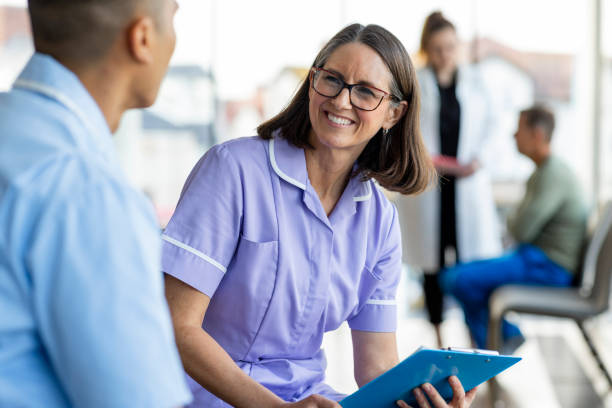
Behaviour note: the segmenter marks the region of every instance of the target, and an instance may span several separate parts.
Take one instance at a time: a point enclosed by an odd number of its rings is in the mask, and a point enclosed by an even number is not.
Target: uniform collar
[[[285,139],[278,136],[278,133],[275,133],[274,137],[269,140],[269,160],[273,169],[278,176],[286,182],[304,190],[309,183],[305,160],[304,149],[292,145]]]
[[[275,173],[286,182],[306,191],[308,186],[310,186],[305,160],[304,150],[291,144],[285,139],[279,136],[277,131],[272,139],[269,140],[269,161]],[[361,181],[360,176],[355,176],[349,182],[343,195],[351,195],[354,202],[368,201],[372,195],[372,187],[370,181]]]
[[[35,52],[13,85],[13,88],[39,93],[58,102],[75,115],[87,131],[87,135],[76,132],[74,136],[78,145],[98,152],[108,161],[114,160],[114,149],[111,132],[100,108],[76,75],[61,64],[51,56]]]

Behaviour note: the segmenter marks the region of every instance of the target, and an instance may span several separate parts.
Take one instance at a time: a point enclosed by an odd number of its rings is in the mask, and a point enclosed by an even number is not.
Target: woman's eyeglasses
[[[377,88],[371,86],[360,84],[348,84],[336,74],[322,68],[313,68],[311,71],[311,82],[314,90],[319,94],[326,97],[334,98],[338,96],[345,87],[349,90],[349,98],[351,103],[355,108],[366,111],[372,111],[378,108],[382,101],[387,96],[394,100],[401,100],[389,93]]]

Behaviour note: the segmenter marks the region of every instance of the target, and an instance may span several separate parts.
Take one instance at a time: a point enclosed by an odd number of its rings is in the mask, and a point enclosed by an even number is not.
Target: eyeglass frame
[[[321,67],[312,67],[310,73],[310,79],[311,85],[314,91],[318,94],[325,97],[332,98],[336,98],[346,88],[349,92],[349,100],[352,106],[357,109],[370,112],[376,110],[381,104],[383,100],[387,97],[396,102],[400,102],[401,98],[383,90],[373,86],[360,83],[350,84],[346,83],[343,79],[339,77],[339,74],[328,70]],[[372,109],[365,109],[357,106],[352,103],[351,96],[352,88],[356,86],[362,86],[367,88],[371,88],[381,92],[384,94],[381,98],[377,105]],[[336,95],[331,96],[323,94],[316,89],[314,83],[315,75],[322,71],[323,71],[335,77],[340,81],[341,81],[342,85]]]

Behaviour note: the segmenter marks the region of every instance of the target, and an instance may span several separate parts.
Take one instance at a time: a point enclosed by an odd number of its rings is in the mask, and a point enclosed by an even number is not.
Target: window
[[[464,46],[465,62],[478,60],[494,100],[499,121],[495,154],[499,159],[493,175],[496,186],[520,186],[531,171],[532,164],[516,152],[513,139],[518,111],[536,100],[548,103],[557,113],[558,124],[553,148],[575,168],[589,195],[594,190],[593,149],[593,58],[588,46],[594,39],[589,33],[592,2],[534,0],[442,0],[423,2],[400,2],[393,0],[380,0],[374,9],[370,0],[313,0],[296,13],[295,4],[281,0],[255,2],[236,0],[179,0],[180,8],[176,18],[177,48],[157,103],[151,109],[127,113],[115,138],[119,153],[129,178],[154,200],[162,226],[168,220],[189,171],[204,151],[214,143],[236,137],[254,135],[256,126],[279,111],[287,102],[305,76],[321,45],[344,25],[354,21],[383,25],[399,37],[418,62],[417,52],[423,21],[432,10],[440,9],[455,23]],[[32,52],[25,0],[0,0],[0,90],[7,90]],[[601,79],[602,99],[601,113],[602,155],[612,154],[612,119],[608,113],[612,107],[612,29],[602,23],[603,58]],[[600,160],[601,196],[612,197],[612,161]],[[606,22],[612,17],[612,0],[600,0]],[[520,194],[510,187],[511,200]]]
[[[600,34],[602,45],[602,52],[600,76],[601,102],[599,109],[600,116],[601,154],[599,159],[601,174],[601,182],[600,203],[612,199],[612,159],[612,121],[612,29],[608,23],[612,20],[612,0],[603,0],[601,6]]]

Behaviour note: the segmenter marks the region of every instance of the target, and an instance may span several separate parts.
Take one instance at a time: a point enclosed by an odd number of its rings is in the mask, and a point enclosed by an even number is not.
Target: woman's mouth
[[[326,115],[329,121],[338,126],[343,127],[349,126],[355,122],[352,120],[338,116],[326,111]]]

